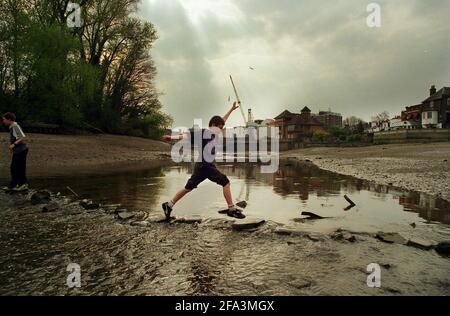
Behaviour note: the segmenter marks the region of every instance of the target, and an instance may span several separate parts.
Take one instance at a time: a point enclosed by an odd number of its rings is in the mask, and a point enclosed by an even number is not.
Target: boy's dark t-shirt
[[[204,164],[213,164],[215,160],[216,150],[217,145],[216,140],[216,136],[212,130],[208,129],[191,129],[190,132],[190,144],[196,147],[198,152],[199,156],[196,162]]]

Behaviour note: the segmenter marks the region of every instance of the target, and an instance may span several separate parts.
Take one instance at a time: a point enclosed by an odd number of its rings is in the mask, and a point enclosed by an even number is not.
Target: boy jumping
[[[194,171],[191,177],[187,183],[184,189],[182,189],[174,196],[172,200],[163,204],[162,207],[167,220],[171,219],[171,214],[176,203],[180,201],[183,197],[198,187],[198,185],[207,179],[223,187],[223,194],[228,206],[227,216],[243,219],[245,216],[235,205],[232,198],[230,181],[226,176],[219,171],[214,163],[214,161],[216,150],[215,136],[218,128],[220,132],[224,129],[225,124],[232,112],[239,108],[239,106],[235,101],[232,107],[224,116],[225,117],[215,116],[210,120],[209,129],[205,129],[201,130],[201,146],[199,146],[199,158],[194,167]],[[162,140],[168,141],[185,139],[186,135],[175,136],[165,135]],[[195,136],[193,132],[191,135],[191,144],[194,143]],[[205,150],[206,149],[211,154],[207,155],[204,154]]]
[[[10,186],[7,188],[14,191],[24,191],[28,190],[28,187],[26,175],[26,163],[28,151],[28,148],[25,142],[27,137],[23,132],[21,128],[17,123],[15,114],[9,112],[3,115],[3,124],[9,128],[10,136],[10,141],[9,150],[12,155],[11,170],[11,181]]]

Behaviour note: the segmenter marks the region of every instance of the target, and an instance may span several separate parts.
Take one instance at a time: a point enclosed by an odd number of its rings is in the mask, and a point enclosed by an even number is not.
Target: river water
[[[450,261],[432,251],[425,251],[398,244],[385,244],[370,236],[377,232],[398,232],[407,238],[422,238],[437,242],[450,240],[450,208],[448,202],[424,194],[409,192],[323,171],[313,166],[284,161],[277,174],[260,174],[260,166],[251,164],[223,165],[219,167],[231,179],[234,199],[247,201],[246,215],[250,218],[260,218],[268,221],[268,228],[252,233],[239,233],[226,228],[208,224],[196,226],[188,225],[156,224],[146,228],[132,227],[102,212],[64,212],[43,214],[28,206],[14,207],[14,203],[6,202],[0,221],[0,294],[67,295],[180,295],[184,294],[211,295],[331,295],[450,294]],[[69,196],[68,186],[83,197],[105,204],[121,204],[123,208],[151,214],[161,214],[160,205],[184,186],[192,171],[191,164],[146,170],[115,172],[109,175],[73,176],[30,179],[34,188],[46,188]],[[216,212],[224,208],[221,187],[205,182],[176,206],[175,216],[198,215],[206,219],[224,219]],[[293,236],[278,236],[270,229],[271,225],[281,225],[326,236],[314,241]],[[366,285],[367,265],[373,262],[383,266],[382,289],[371,289]],[[69,290],[65,283],[68,263],[78,263],[82,269],[82,288]],[[358,243],[338,242],[328,237],[339,228],[357,233]],[[327,218],[315,221],[302,221],[304,210]],[[348,204],[343,195],[348,195],[357,206],[344,211]]]

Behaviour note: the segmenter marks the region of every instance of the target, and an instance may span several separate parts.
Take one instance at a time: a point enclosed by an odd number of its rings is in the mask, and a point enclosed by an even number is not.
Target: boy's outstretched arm
[[[232,112],[233,112],[240,107],[240,101],[239,103],[235,102],[234,102],[231,109],[223,116],[223,120],[226,122],[230,116]]]

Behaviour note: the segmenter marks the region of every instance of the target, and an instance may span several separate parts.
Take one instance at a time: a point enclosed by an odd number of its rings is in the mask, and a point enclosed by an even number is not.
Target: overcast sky
[[[174,126],[192,126],[194,117],[207,121],[213,115],[225,113],[228,107],[228,96],[235,97],[228,76],[233,74],[245,108],[252,108],[256,119],[273,118],[285,109],[298,112],[306,105],[314,111],[331,109],[346,116],[355,115],[368,120],[374,114],[386,110],[393,114],[399,113],[404,106],[419,103],[427,97],[430,86],[434,84],[439,88],[450,85],[450,0],[397,0],[377,1],[381,6],[382,28],[369,28],[366,23],[368,4],[375,1],[350,0],[142,0],[139,15],[155,24],[160,37],[152,52],[158,69],[157,86],[163,94],[164,111],[171,114],[175,120]],[[244,123],[239,111],[231,118],[229,126]]]

